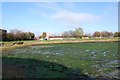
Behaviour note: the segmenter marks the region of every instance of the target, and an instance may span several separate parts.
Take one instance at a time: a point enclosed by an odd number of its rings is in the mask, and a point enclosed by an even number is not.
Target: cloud
[[[60,2],[62,3],[56,2],[41,2],[37,3],[33,3],[36,7],[34,8],[39,10],[37,11],[42,10],[40,11],[48,13],[52,12],[55,13],[53,12],[58,12],[64,10],[69,10],[70,8],[70,10],[75,8],[76,4],[77,3],[71,2]],[[46,11],[51,11],[49,12]]]
[[[45,17],[49,15],[44,11],[40,9],[34,8],[29,8],[28,10],[34,15],[38,16],[39,17],[44,16]]]
[[[40,16],[48,17],[50,14],[58,11],[62,9],[58,6],[58,3],[52,2],[40,2],[36,3],[33,3],[31,4],[35,6],[29,8],[29,11],[33,13],[32,14]]]
[[[42,7],[41,8],[50,10],[57,11],[62,9],[58,6],[58,3],[54,2],[41,2],[37,3],[33,3],[38,7]]]
[[[52,19],[55,19],[61,21],[75,24],[85,22],[92,22],[100,19],[100,17],[98,16],[86,13],[79,13],[71,12],[66,10],[62,10],[62,11],[56,13],[52,15],[51,16]]]

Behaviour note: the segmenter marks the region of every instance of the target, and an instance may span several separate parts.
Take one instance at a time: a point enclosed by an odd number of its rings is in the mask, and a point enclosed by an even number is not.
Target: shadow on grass
[[[3,57],[2,60],[2,75],[3,79],[8,78],[72,78],[70,79],[75,78],[82,78],[86,79],[90,78],[90,77],[84,74],[79,70],[78,69],[74,69],[63,66],[63,65],[51,62],[39,60],[32,59],[28,59],[14,58]]]

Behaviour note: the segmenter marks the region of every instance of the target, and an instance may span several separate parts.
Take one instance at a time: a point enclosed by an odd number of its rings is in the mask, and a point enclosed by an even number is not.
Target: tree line
[[[95,33],[94,31],[93,37],[107,37],[105,38],[113,37],[113,32],[104,31],[98,32],[100,31],[96,31]]]
[[[103,31],[99,32],[101,31],[96,31],[92,34],[85,34],[82,28],[76,28],[75,30],[71,30],[63,32],[62,35],[63,37],[68,38],[72,37],[76,38],[80,38],[85,37],[93,38],[97,37],[102,38],[117,37],[120,37],[120,32],[115,32],[115,33],[107,31]],[[31,32],[24,32],[20,30],[14,29],[9,31],[11,32],[7,33],[7,30],[4,30],[0,29],[0,40],[3,41],[13,41],[28,40],[34,40],[35,36],[35,34]],[[44,33],[40,36],[38,37],[41,38],[46,39],[47,33],[46,32],[42,32]]]
[[[63,32],[62,35],[62,36],[67,37],[73,37],[78,38],[87,37],[91,38],[92,36],[93,38],[96,37],[105,38],[116,37],[120,37],[120,32],[115,32],[115,33],[107,31],[103,31],[99,32],[101,31],[96,31],[92,34],[85,34],[82,28],[76,28],[75,30],[71,30]]]
[[[75,30],[71,30],[63,32],[62,35],[62,36],[66,37],[70,37],[81,38],[84,34],[84,32],[82,28],[76,28]]]
[[[14,29],[12,30],[8,33],[3,33],[5,34],[1,33],[2,35],[1,34],[2,38],[1,40],[4,41],[14,41],[27,40],[33,40],[35,36],[35,34],[31,32],[24,32],[20,30]],[[0,32],[2,32],[1,30]]]
[[[100,37],[104,38],[115,37],[120,37],[120,32],[114,32],[116,33],[105,31],[100,31],[102,32],[97,31],[95,33],[94,31],[93,37]]]

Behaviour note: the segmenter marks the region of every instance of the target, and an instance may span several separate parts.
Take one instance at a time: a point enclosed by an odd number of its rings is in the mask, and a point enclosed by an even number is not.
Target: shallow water
[[[54,44],[44,45],[30,46],[25,48],[21,48],[15,49],[10,52],[10,54],[13,54],[15,57],[18,54],[23,54],[20,56],[25,58],[26,53],[27,54],[32,55],[32,58],[42,59],[54,62],[57,62],[65,65],[66,66],[76,68],[81,68],[85,74],[92,76],[90,77],[101,76],[101,75],[104,77],[105,74],[107,75],[109,72],[109,74],[115,71],[117,69],[114,67],[118,66],[118,43],[113,42],[111,43],[87,43],[69,44]],[[104,75],[102,75],[102,74],[104,73]],[[11,56],[12,58],[12,55],[10,55]]]

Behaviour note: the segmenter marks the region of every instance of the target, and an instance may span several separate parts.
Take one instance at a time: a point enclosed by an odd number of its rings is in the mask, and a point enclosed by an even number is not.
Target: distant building
[[[67,37],[63,36],[49,36],[49,40],[68,40],[68,39],[70,40],[77,39],[72,36]]]
[[[41,38],[38,40],[73,40],[77,38],[79,36],[49,36],[48,32],[47,34],[46,32],[46,37],[45,38]],[[80,38],[84,39],[89,39],[90,37],[86,35],[85,35]]]
[[[47,39],[52,40],[62,40],[66,38],[62,36],[49,36],[49,38]]]
[[[83,38],[81,39],[89,39],[90,37],[85,35],[81,37]]]
[[[7,30],[1,29],[0,30],[0,40],[6,40],[7,38]]]
[[[49,34],[47,32],[46,35],[45,40],[48,40],[49,38]]]
[[[97,39],[99,38],[103,38],[101,36],[99,37],[93,37]]]

